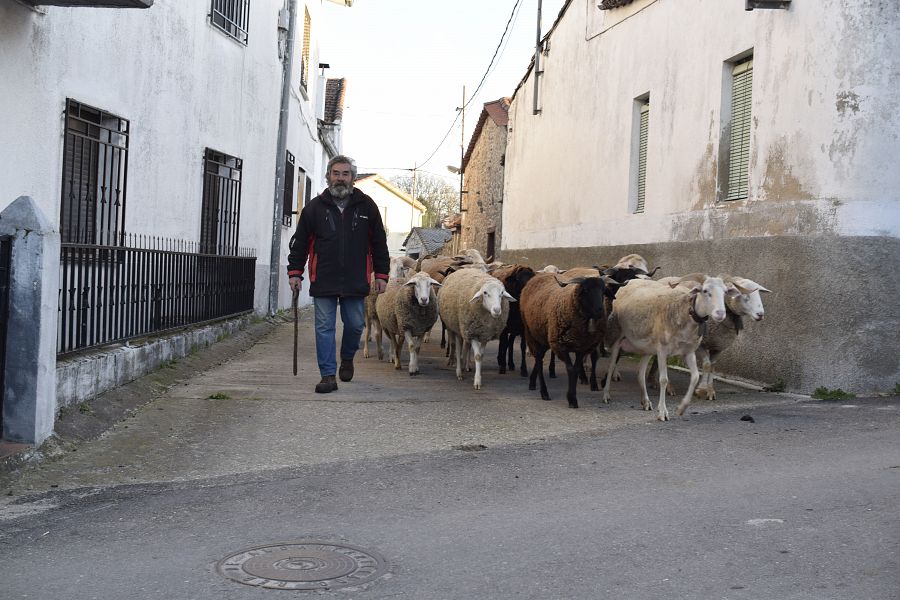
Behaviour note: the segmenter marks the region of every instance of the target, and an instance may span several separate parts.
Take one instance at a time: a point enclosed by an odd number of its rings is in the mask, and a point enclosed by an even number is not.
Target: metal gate
[[[0,237],[0,436],[2,436],[2,424],[4,379],[5,369],[6,337],[8,316],[9,300],[10,261],[11,253],[11,237]]]

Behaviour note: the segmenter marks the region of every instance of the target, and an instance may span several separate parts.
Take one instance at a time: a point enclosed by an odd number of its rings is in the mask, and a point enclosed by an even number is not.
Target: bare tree
[[[416,199],[426,206],[426,212],[423,218],[423,227],[439,227],[442,220],[454,211],[458,202],[458,190],[451,184],[440,177],[419,171],[417,176],[416,189]],[[406,193],[412,195],[413,191],[413,174],[407,175],[397,175],[390,178],[390,182]]]

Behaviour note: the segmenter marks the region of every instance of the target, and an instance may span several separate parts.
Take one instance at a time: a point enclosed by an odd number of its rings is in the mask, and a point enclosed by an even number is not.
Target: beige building
[[[425,205],[405,193],[379,174],[360,174],[353,185],[371,197],[379,207],[387,233],[388,247],[391,255],[403,255],[404,241],[414,227],[420,227],[426,209]]]
[[[501,215],[503,199],[504,167],[507,142],[507,127],[510,98],[502,98],[485,104],[473,133],[462,163],[464,191],[461,243],[463,249],[475,248],[489,261],[496,259],[501,245]]]
[[[808,393],[821,386],[863,393],[892,389],[900,379],[900,279],[895,268],[900,262],[900,112],[897,91],[900,87],[900,4],[895,0],[798,0],[769,3],[774,9],[746,11],[744,0],[569,0],[543,42],[537,70],[531,67],[515,92],[510,109],[503,210],[503,259],[540,266],[608,263],[627,253],[640,252],[666,276],[699,271],[746,276],[768,287],[765,321],[748,324],[740,339],[719,361],[721,370],[765,382],[783,381],[789,389]]]

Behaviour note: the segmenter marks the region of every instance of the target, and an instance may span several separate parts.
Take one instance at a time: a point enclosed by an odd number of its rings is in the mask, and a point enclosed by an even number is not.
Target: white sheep
[[[732,285],[741,293],[735,296],[727,296],[725,300],[726,318],[720,323],[710,322],[697,351],[698,361],[701,366],[701,376],[695,394],[701,397],[705,395],[710,400],[716,400],[713,366],[719,355],[733,344],[744,327],[743,318],[747,317],[755,321],[763,320],[765,312],[760,292],[767,293],[771,291],[749,279],[727,275],[720,275],[724,282]],[[668,283],[679,280],[668,276],[658,281]],[[670,384],[667,389],[668,394],[674,394]],[[650,376],[652,381],[653,373],[651,369]]]
[[[376,309],[382,330],[387,333],[391,342],[392,358],[396,370],[401,368],[400,356],[402,345],[401,339],[405,339],[410,354],[408,371],[411,376],[419,375],[418,354],[421,344],[422,336],[432,328],[436,322],[438,314],[438,307],[436,295],[432,286],[441,284],[425,273],[416,273],[402,284],[398,281],[390,286],[377,300]]]
[[[509,311],[509,302],[516,301],[504,288],[503,283],[494,277],[475,269],[461,269],[450,274],[445,278],[439,296],[439,314],[449,334],[450,345],[455,348],[457,378],[462,381],[462,367],[468,363],[468,349],[471,347],[475,362],[475,372],[473,384],[476,389],[481,389],[482,383],[481,371],[484,346],[490,341],[498,338],[506,325]]]
[[[382,328],[379,321],[376,308],[377,300],[380,296],[372,278],[370,285],[370,292],[365,299],[364,312],[365,321],[363,354],[364,358],[369,358],[369,341],[374,339],[377,352],[378,360],[383,360]],[[410,271],[416,267],[416,261],[410,257],[403,256],[390,259],[388,286],[396,286],[398,282],[404,282]]]
[[[655,354],[658,363],[660,391],[656,419],[664,421],[669,418],[665,400],[668,378],[666,361],[669,356],[681,356],[691,372],[689,387],[676,412],[680,417],[690,402],[699,378],[695,353],[700,344],[706,322],[710,319],[719,323],[726,317],[725,296],[735,296],[740,292],[732,285],[727,285],[721,278],[702,275],[693,275],[682,278],[681,282],[691,281],[689,290],[652,280],[634,279],[618,290],[610,319],[609,330],[617,332],[612,348],[609,366],[603,390],[603,401],[609,403],[609,389],[615,364],[620,350],[642,354],[638,378],[641,391],[641,406],[646,410],[653,410],[646,389],[646,374],[649,361]]]

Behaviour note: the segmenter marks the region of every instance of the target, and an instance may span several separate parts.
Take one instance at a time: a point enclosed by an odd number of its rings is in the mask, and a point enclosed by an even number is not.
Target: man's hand
[[[290,277],[289,279],[290,289],[294,292],[299,293],[302,289],[302,279],[299,277]]]
[[[386,289],[387,285],[386,281],[382,279],[375,279],[376,292],[379,294],[383,293]]]

